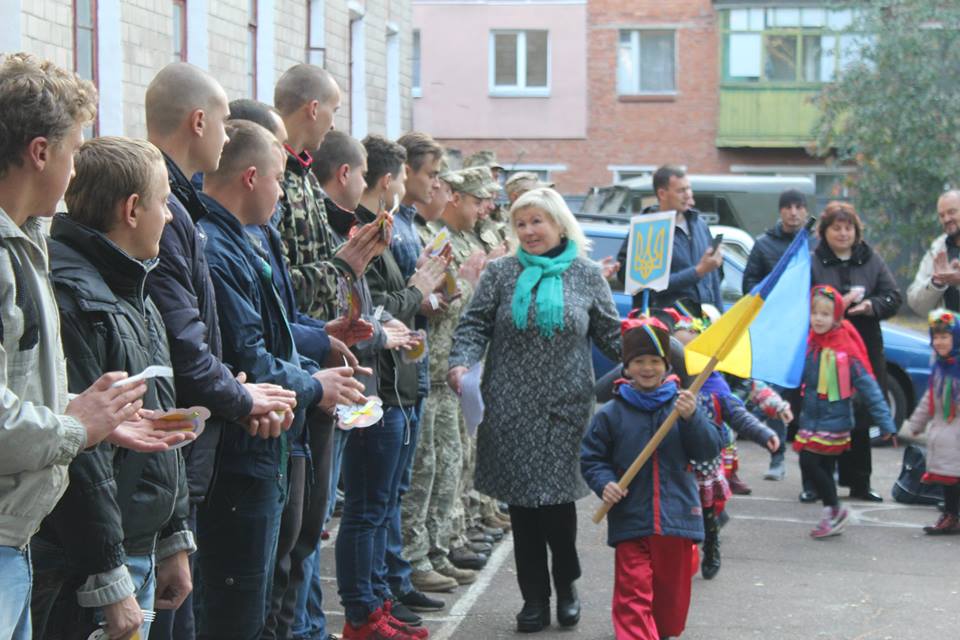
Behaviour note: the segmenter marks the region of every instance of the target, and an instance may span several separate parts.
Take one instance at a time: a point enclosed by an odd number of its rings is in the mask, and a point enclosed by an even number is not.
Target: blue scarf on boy
[[[617,390],[620,395],[626,402],[640,411],[649,412],[655,411],[671,401],[677,394],[677,384],[672,380],[668,380],[652,391],[641,391],[634,388],[629,384],[621,384]]]

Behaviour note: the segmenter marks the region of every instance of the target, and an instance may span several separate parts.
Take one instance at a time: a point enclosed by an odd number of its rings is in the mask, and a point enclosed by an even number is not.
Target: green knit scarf
[[[536,305],[536,319],[541,335],[552,337],[556,329],[564,329],[564,307],[562,274],[568,269],[578,254],[578,246],[568,239],[566,247],[560,255],[552,258],[529,254],[521,248],[517,252],[517,258],[524,269],[518,279],[512,302],[512,315],[516,328],[522,331],[527,329],[529,307],[531,302],[533,289],[539,284]]]

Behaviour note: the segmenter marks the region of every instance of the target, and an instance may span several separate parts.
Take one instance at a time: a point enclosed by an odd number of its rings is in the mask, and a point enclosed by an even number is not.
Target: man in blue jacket
[[[676,210],[676,221],[669,283],[666,290],[655,293],[650,305],[665,308],[682,298],[690,298],[702,304],[710,304],[722,311],[721,282],[722,253],[719,247],[715,250],[711,246],[713,240],[707,224],[694,207],[695,203],[689,180],[684,170],[674,165],[663,165],[653,175],[653,186],[658,203],[644,209],[643,213]],[[617,259],[622,266],[618,275],[618,283],[623,286],[628,260],[628,239],[624,239]],[[639,293],[633,302],[635,309],[641,306]]]
[[[238,370],[247,371],[252,381],[276,384],[297,392],[297,407],[293,429],[277,438],[255,440],[234,429],[225,432],[221,455],[221,470],[207,505],[199,513],[200,544],[208,550],[200,558],[202,576],[199,638],[259,638],[263,632],[267,595],[272,575],[281,514],[288,489],[289,440],[295,440],[316,404],[330,414],[337,405],[363,401],[362,386],[354,380],[352,367],[329,369],[321,375],[317,364],[298,354],[281,300],[274,287],[269,256],[249,237],[245,226],[266,224],[279,198],[284,165],[281,148],[270,132],[252,122],[236,121],[229,123],[227,143],[218,170],[205,174],[205,192],[200,196],[209,213],[199,222],[208,239],[204,250],[215,287],[225,359]]]

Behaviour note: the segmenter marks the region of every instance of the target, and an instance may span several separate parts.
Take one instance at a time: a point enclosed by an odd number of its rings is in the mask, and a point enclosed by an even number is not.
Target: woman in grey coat
[[[601,267],[587,258],[588,242],[560,194],[544,187],[524,194],[511,208],[511,222],[521,245],[515,254],[490,263],[480,279],[475,293],[454,334],[448,381],[459,395],[465,370],[487,357],[481,388],[486,410],[478,431],[475,488],[508,504],[513,528],[518,581],[525,604],[517,618],[519,631],[537,631],[550,624],[550,575],[547,564],[547,546],[551,552],[559,624],[572,627],[579,619],[580,605],[573,583],[581,574],[575,543],[577,527],[575,501],[589,493],[579,471],[579,445],[594,408],[591,339],[610,359],[620,359],[619,319],[610,288],[601,274]]]

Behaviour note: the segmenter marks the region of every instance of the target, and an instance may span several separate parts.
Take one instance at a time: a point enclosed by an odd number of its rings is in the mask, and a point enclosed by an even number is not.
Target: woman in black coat
[[[902,303],[902,296],[889,269],[883,260],[863,239],[863,225],[853,206],[847,203],[834,201],[828,204],[821,215],[818,229],[821,242],[812,255],[812,284],[831,285],[841,292],[847,305],[846,317],[857,330],[866,345],[868,356],[880,387],[886,394],[886,367],[880,321],[895,315]],[[852,448],[840,456],[839,465],[840,484],[849,487],[851,497],[880,502],[883,498],[870,487],[871,459],[869,428],[871,422],[868,411],[858,406],[856,413],[856,426],[852,433]]]

